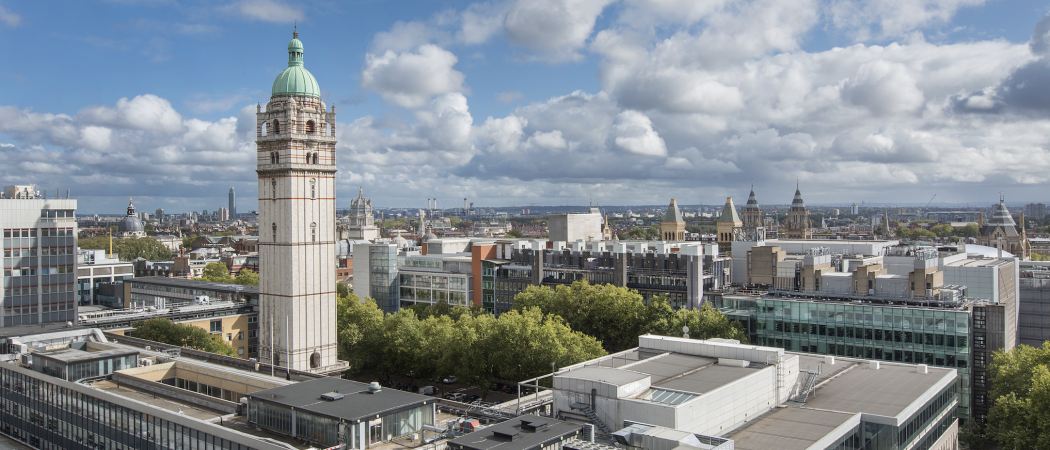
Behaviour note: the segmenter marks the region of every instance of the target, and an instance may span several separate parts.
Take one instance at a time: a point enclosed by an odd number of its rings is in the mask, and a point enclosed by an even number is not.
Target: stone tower
[[[303,47],[295,32],[288,46],[288,67],[278,75],[272,87],[272,96],[265,109],[257,108],[257,164],[259,201],[260,325],[259,355],[261,362],[285,368],[322,373],[346,368],[346,363],[337,360],[336,325],[336,285],[334,265],[336,258],[334,233],[336,153],[335,110],[326,111],[316,79],[303,67]]]
[[[788,239],[812,239],[812,231],[810,217],[810,213],[804,202],[798,185],[791,206],[788,211],[785,227],[784,237]]]
[[[672,242],[685,240],[685,222],[682,214],[676,203],[676,199],[672,199],[660,225],[661,231],[661,240]]]
[[[1001,195],[1000,203],[993,208],[993,212],[989,220],[985,221],[983,213],[978,218],[979,235],[976,240],[978,245],[982,245],[1008,252],[1024,260],[1029,260],[1031,256],[1031,244],[1027,237],[1024,216],[1022,212],[1020,216],[1020,228],[1005,205],[1004,199]]]
[[[339,239],[348,239],[373,241],[380,236],[379,230],[375,225],[372,210],[371,201],[363,196],[363,187],[359,187],[359,196],[355,199],[351,200],[351,207],[348,215],[343,219],[339,229]]]
[[[759,205],[754,191],[752,187],[747,203],[743,209],[742,220],[742,226],[751,228],[762,227],[764,226],[762,215],[762,211]]]
[[[742,226],[742,222],[736,210],[731,197],[728,196],[722,212],[716,223],[717,235],[717,241],[720,253],[727,254],[731,252],[734,235],[734,228]]]

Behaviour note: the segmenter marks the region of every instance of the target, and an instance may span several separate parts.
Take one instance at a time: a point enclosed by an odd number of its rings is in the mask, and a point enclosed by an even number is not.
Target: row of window
[[[51,256],[72,255],[76,253],[74,247],[63,246],[59,247],[45,247],[39,250],[40,256]],[[38,256],[37,248],[33,247],[29,248],[4,248],[4,257],[34,257]]]
[[[779,321],[774,321],[771,331],[768,321],[759,321],[757,325],[760,333],[770,336],[779,336],[774,333],[785,333],[797,335],[851,339],[882,342],[882,341],[906,344],[916,344],[928,346],[946,347],[950,350],[966,348],[968,339],[966,335],[960,335],[888,329],[890,330],[845,326],[836,326],[821,324],[790,322]]]
[[[67,283],[63,283],[61,284],[50,284],[39,287],[35,286],[28,286],[5,288],[4,291],[4,296],[8,297],[24,295],[35,295],[39,293],[51,293],[72,292],[74,289],[73,284]]]
[[[33,276],[38,274],[38,268],[4,268],[4,276],[7,277]],[[39,274],[43,275],[58,274],[73,273],[73,265],[63,265],[54,267],[42,268],[39,270]]]
[[[926,364],[931,366],[948,367],[963,369],[968,368],[968,355],[964,353],[925,352],[921,350],[899,349],[837,343],[831,342],[812,342],[804,340],[798,340],[761,337],[756,339],[759,345],[784,348],[789,351],[827,355],[860,358],[914,364]]]
[[[16,238],[20,237],[24,238],[33,237],[37,237],[37,228],[23,228],[15,229],[4,229],[4,238]],[[39,231],[42,237],[55,237],[76,236],[72,228],[43,228]]]

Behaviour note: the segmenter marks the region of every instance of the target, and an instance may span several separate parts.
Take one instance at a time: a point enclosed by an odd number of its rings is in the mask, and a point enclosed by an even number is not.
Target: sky
[[[287,64],[287,43],[297,25],[306,67],[319,80],[323,101],[337,109],[337,207],[347,207],[361,186],[375,207],[425,207],[427,198],[437,198],[441,207],[461,206],[463,197],[478,206],[667,204],[721,204],[728,195],[743,204],[752,185],[761,204],[789,204],[796,182],[810,204],[889,203],[924,204],[935,194],[935,204],[989,205],[1003,193],[1009,203],[1050,202],[1050,0],[513,0],[478,2],[443,0],[233,0],[0,1],[0,185],[30,184],[79,199],[79,213],[119,213],[133,196],[138,210],[177,212],[225,207],[228,188],[236,187],[239,212],[256,209],[255,107],[268,101],[272,81]]]

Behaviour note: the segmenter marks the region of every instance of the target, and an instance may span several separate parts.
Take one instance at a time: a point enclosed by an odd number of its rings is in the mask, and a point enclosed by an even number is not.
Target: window
[[[248,318],[248,322],[251,323],[257,323],[258,321],[258,316],[252,316]]]
[[[227,333],[226,336],[226,340],[229,342],[233,340],[232,337],[232,333]]]
[[[311,178],[310,183],[310,195],[311,199],[316,199],[316,180]]]
[[[279,134],[280,130],[279,121],[275,119],[272,123],[273,124],[272,129],[273,134]]]
[[[272,225],[272,230],[273,242],[276,242],[277,240],[277,226],[274,222]]]
[[[222,321],[220,320],[212,320],[210,323],[210,331],[213,332],[221,332],[222,330]]]
[[[311,234],[312,242],[317,242],[317,236],[316,223],[311,223]]]
[[[237,337],[238,340],[242,340],[244,339],[244,335],[243,331],[239,331],[241,332],[238,332]]]
[[[257,352],[256,346],[248,346],[248,352],[249,354],[253,354]]]
[[[271,179],[272,197],[271,196],[272,201],[277,199],[277,191],[276,193],[277,187],[277,182],[275,178]]]
[[[308,134],[312,134],[316,132],[315,122],[311,120],[306,122],[306,133]]]
[[[237,352],[239,356],[243,356],[245,348],[243,347],[238,347],[238,348]]]
[[[258,337],[258,333],[257,330],[249,330],[249,338],[256,338]]]

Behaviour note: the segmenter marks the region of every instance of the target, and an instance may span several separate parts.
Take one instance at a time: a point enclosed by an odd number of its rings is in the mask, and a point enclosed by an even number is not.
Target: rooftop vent
[[[382,389],[381,385],[377,382],[371,382],[368,388],[370,393],[373,394],[378,394]]]
[[[337,392],[329,392],[321,395],[321,399],[327,401],[336,401],[344,398],[344,394]]]
[[[880,368],[880,362],[878,361],[870,361],[869,365],[869,369],[874,370],[879,370]]]

